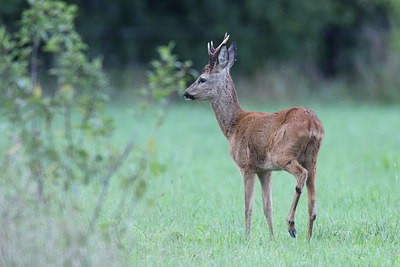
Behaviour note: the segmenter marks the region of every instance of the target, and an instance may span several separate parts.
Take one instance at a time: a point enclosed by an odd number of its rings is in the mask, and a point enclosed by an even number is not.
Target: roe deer
[[[297,205],[305,182],[307,186],[309,223],[308,228],[308,240],[312,237],[313,223],[316,218],[316,206],[315,185],[317,156],[324,134],[323,126],[317,117],[311,109],[300,107],[293,108],[273,113],[256,112],[243,110],[239,104],[234,84],[230,75],[230,69],[235,62],[236,48],[235,42],[227,49],[226,44],[230,36],[225,33],[224,41],[215,49],[212,42],[208,44],[209,61],[196,81],[184,93],[185,100],[209,100],[214,111],[219,125],[223,133],[229,142],[231,156],[238,167],[243,177],[245,196],[245,209],[246,231],[248,236],[250,232],[252,211],[254,197],[255,175],[259,178],[262,190],[263,209],[272,237],[274,237],[274,231],[272,217],[272,194],[271,171],[284,170],[294,175],[297,181],[294,197],[287,219],[287,225],[290,236],[296,238],[296,232],[294,218]]]

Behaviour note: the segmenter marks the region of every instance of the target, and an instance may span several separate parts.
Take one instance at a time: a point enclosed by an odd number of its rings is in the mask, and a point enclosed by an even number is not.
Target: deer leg
[[[320,140],[315,139],[311,139],[307,146],[305,154],[306,156],[305,167],[308,171],[308,176],[306,184],[307,184],[308,202],[308,212],[309,216],[308,233],[308,242],[311,239],[313,230],[313,224],[316,219],[316,192],[315,188],[316,170],[316,164],[318,153],[320,146]]]
[[[246,233],[247,237],[248,237],[250,233],[252,212],[254,199],[254,191],[255,185],[254,183],[255,177],[254,173],[249,171],[243,170],[241,170],[243,178],[245,194],[245,211],[246,229]]]
[[[264,172],[266,173],[262,173],[258,174],[259,180],[260,180],[262,193],[263,207],[264,214],[266,218],[270,232],[271,236],[274,237],[274,231],[272,217],[273,210],[272,203],[272,189],[271,176],[271,172]]]
[[[291,237],[295,238],[296,236],[295,221],[294,222],[295,213],[300,196],[301,196],[302,190],[307,179],[308,175],[308,171],[300,165],[298,161],[294,159],[286,162],[282,167],[284,170],[294,175],[297,180],[297,184],[295,189],[295,193],[289,213],[287,218],[288,230]]]
[[[314,163],[310,168],[308,168],[309,173],[308,175],[307,182],[308,204],[309,221],[308,230],[308,241],[311,239],[312,235],[313,228],[313,224],[316,218],[316,200],[315,185],[316,167]]]

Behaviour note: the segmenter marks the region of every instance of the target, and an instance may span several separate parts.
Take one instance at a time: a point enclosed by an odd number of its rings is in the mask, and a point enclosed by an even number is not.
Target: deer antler
[[[212,41],[207,44],[209,59],[209,65],[212,69],[214,67],[215,63],[221,48],[222,48],[222,46],[226,44],[230,36],[226,33],[225,32],[224,38],[220,45],[216,48],[215,49]]]

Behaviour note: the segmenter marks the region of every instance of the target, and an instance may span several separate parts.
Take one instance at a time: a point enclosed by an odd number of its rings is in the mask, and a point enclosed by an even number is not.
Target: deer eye
[[[205,83],[207,80],[204,78],[200,78],[199,81],[199,83]]]

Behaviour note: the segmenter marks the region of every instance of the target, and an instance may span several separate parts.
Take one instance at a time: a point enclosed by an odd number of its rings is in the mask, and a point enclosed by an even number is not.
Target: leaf
[[[146,148],[148,153],[151,154],[155,154],[156,152],[156,146],[157,148],[156,140],[154,139],[149,139],[146,144]]]
[[[61,95],[67,99],[67,100],[71,100],[73,98],[74,92],[74,88],[69,84],[63,84],[62,86],[61,84],[60,91],[60,95]]]
[[[167,170],[166,165],[159,162],[155,159],[152,159],[150,162],[149,166],[151,174],[157,176],[155,175],[159,175]]]
[[[60,45],[62,41],[61,36],[59,35],[53,35],[52,37],[47,40],[46,44],[43,49],[47,52],[56,53],[60,51],[61,49]]]
[[[36,85],[33,90],[33,97],[36,98],[41,98],[42,93],[42,89],[41,89],[40,85]]]

